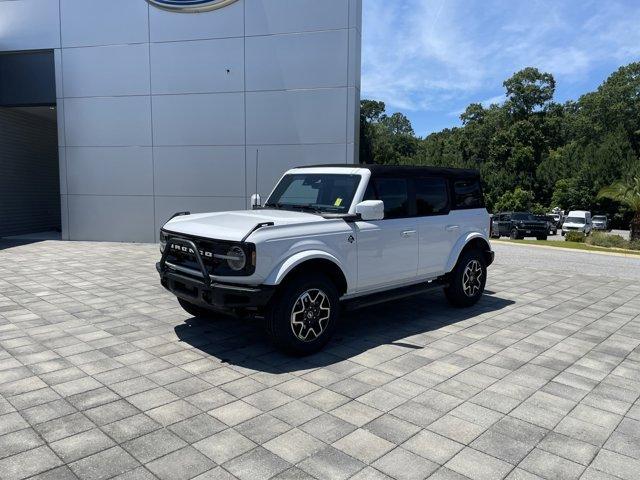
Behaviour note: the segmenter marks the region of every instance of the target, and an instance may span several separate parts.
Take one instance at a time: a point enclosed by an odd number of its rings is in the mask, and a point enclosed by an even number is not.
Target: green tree
[[[636,240],[640,240],[640,176],[636,176],[626,181],[620,181],[615,183],[600,190],[598,194],[598,198],[607,198],[616,201],[628,207],[633,213],[633,219],[630,225],[630,237],[632,241]]]
[[[513,211],[526,212],[531,211],[535,202],[535,198],[532,192],[524,190],[517,186],[513,191],[505,192],[498,200],[495,205],[495,211]]]
[[[551,74],[541,72],[537,69],[532,67],[527,67],[506,80],[503,84],[506,90],[509,106],[513,112],[521,114],[528,114],[533,113],[534,109],[543,107],[552,100],[555,90],[555,80]]]

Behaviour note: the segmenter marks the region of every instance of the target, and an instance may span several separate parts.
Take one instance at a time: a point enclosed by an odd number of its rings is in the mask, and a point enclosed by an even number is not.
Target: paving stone
[[[485,429],[478,425],[458,418],[451,415],[447,414],[431,424],[429,430],[449,438],[459,443],[468,444],[480,435]]]
[[[31,428],[28,428],[16,431],[0,436],[0,459],[28,450],[32,449],[43,444],[44,443],[40,436]]]
[[[436,463],[443,465],[461,450],[464,448],[464,445],[427,430],[423,430],[418,433],[402,444],[403,448],[421,456]]]
[[[246,452],[254,448],[256,444],[232,429],[227,429],[197,442],[193,446],[209,458],[219,464],[221,464]]]
[[[224,467],[236,477],[241,480],[267,480],[292,466],[283,459],[262,447],[258,447],[226,463]]]
[[[469,447],[466,447],[445,464],[446,467],[473,480],[502,479],[513,469],[513,465]]]
[[[115,444],[111,439],[98,429],[93,429],[88,431],[73,435],[57,441],[50,444],[51,447],[60,458],[66,463],[70,463],[108,448]]]
[[[22,452],[12,456],[0,460],[0,478],[3,480],[17,480],[32,476],[61,465],[62,463],[52,450],[46,446],[41,446],[34,449]]]
[[[577,463],[588,466],[594,458],[598,451],[598,448],[588,443],[565,436],[554,432],[550,432],[543,441],[540,442],[537,447],[541,449]],[[640,442],[638,442],[639,449],[634,451],[640,452]]]
[[[29,425],[21,415],[17,412],[12,412],[0,416],[0,435],[23,429],[29,426]]]
[[[147,415],[157,422],[165,426],[173,424],[201,413],[201,411],[184,400],[178,400],[171,403],[146,411]]]
[[[292,428],[290,425],[268,414],[264,414],[253,418],[233,428],[246,437],[259,444],[263,444],[285,432]]]
[[[519,467],[527,471],[538,475],[548,480],[563,479],[569,480],[581,478],[580,477],[585,468],[583,465],[567,460],[555,455],[536,448],[520,463]]]
[[[367,464],[371,463],[385,454],[395,448],[395,444],[381,438],[366,430],[358,429],[332,444],[334,447]]]
[[[512,464],[517,465],[532,450],[533,445],[519,441],[513,438],[509,437],[491,429],[489,429],[472,442],[470,446],[477,450]]]
[[[211,460],[191,446],[188,446],[183,448],[151,462],[146,466],[152,473],[162,480],[187,480],[195,477],[209,470],[213,469],[216,465]]]
[[[188,443],[194,443],[202,439],[210,436],[226,428],[225,424],[205,413],[203,413],[176,423],[169,426],[168,428]]]
[[[263,446],[291,464],[296,464],[311,455],[327,446],[323,442],[312,436],[296,428],[294,428],[265,443]]]
[[[186,442],[181,439],[176,435],[166,429],[160,429],[126,442],[122,444],[122,447],[141,463],[145,464],[162,456],[186,446]]]
[[[330,412],[333,416],[340,418],[356,426],[360,427],[368,423],[383,414],[383,412],[374,408],[356,401],[352,401],[335,409]]]
[[[75,475],[82,480],[102,480],[119,475],[138,466],[138,462],[119,446],[115,446],[111,448],[82,459],[70,464],[69,466]]]
[[[300,463],[298,467],[319,480],[341,480],[349,478],[366,466],[361,462],[332,447],[326,447]]]
[[[394,478],[401,480],[422,480],[428,477],[440,467],[435,463],[421,457],[400,447],[398,447],[373,463],[373,467]]]
[[[298,427],[302,430],[327,443],[332,443],[343,437],[358,428],[353,424],[336,417],[330,414],[324,414]]]
[[[160,428],[162,426],[144,414],[139,414],[102,426],[102,430],[118,442],[124,442],[151,432]]]

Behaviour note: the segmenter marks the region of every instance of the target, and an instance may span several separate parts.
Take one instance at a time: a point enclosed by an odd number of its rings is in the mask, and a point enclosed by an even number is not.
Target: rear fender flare
[[[483,241],[486,245],[486,249],[490,251],[490,244],[486,237],[482,234],[478,232],[468,232],[460,237],[454,246],[447,262],[445,270],[447,273],[452,271],[456,264],[460,255],[466,246],[472,241],[476,239]]]

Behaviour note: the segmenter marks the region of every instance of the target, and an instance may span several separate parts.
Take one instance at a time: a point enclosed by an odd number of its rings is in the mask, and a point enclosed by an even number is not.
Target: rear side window
[[[371,179],[365,193],[364,200],[382,200],[384,203],[384,219],[402,218],[410,216],[409,207],[409,191],[407,179],[401,178],[393,178],[382,177]]]
[[[454,207],[457,209],[466,209],[483,208],[484,206],[482,191],[479,179],[467,179],[463,180],[453,180]]]
[[[449,206],[447,186],[447,182],[442,178],[414,178],[416,200],[417,216],[424,216],[446,214],[449,210]]]

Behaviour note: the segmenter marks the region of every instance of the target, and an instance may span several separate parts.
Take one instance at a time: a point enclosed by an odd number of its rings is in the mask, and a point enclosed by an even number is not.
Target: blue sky
[[[594,89],[612,72],[620,66],[640,59],[640,0],[363,0],[362,97],[386,101],[388,113],[401,111],[411,119],[417,135],[423,136],[429,133],[460,124],[458,116],[470,102],[487,104],[504,101],[502,82],[518,70],[528,66],[533,66],[553,74],[557,82],[556,101],[576,99],[582,94]]]

